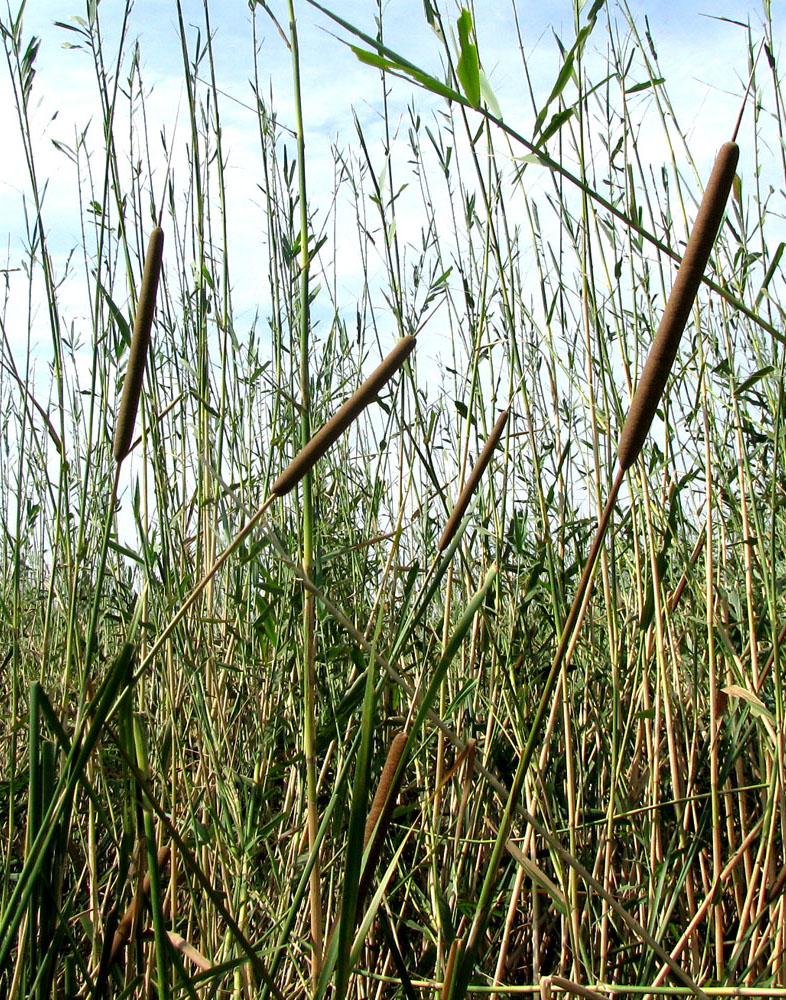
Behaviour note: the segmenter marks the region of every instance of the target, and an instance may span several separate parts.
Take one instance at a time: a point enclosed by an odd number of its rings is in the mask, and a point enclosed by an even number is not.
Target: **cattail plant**
[[[360,881],[358,896],[358,907],[361,906],[370,884],[392,816],[404,776],[404,765],[402,761],[408,738],[406,732],[399,732],[392,741],[368,816],[365,828],[363,846],[364,852],[370,847],[366,866]]]
[[[530,729],[527,741],[518,763],[468,938],[466,950],[461,957],[450,995],[453,999],[464,996],[489,915],[500,862],[511,826],[515,805],[521,793],[543,722],[561,670],[568,666],[587,605],[594,570],[625,473],[636,460],[648,432],[672,365],[722,218],[738,160],[739,150],[735,142],[729,141],[720,149],[657,333],[628,414],[618,447],[618,468],[553,659]]]
[[[449,545],[456,532],[473,494],[488,464],[505,428],[509,414],[509,408],[500,414],[471,472],[447,522],[438,546],[439,552],[443,552]]]
[[[325,983],[332,972],[333,960],[336,964],[335,997],[340,998],[346,996],[349,978],[349,952],[357,918],[370,888],[374,872],[389,825],[403,778],[405,753],[408,741],[407,732],[399,732],[391,743],[372,804],[366,819],[362,853],[358,840],[356,857],[348,859],[346,884],[348,888],[341,902],[340,911],[332,927],[325,952],[326,960],[323,976]],[[364,729],[360,755],[365,756],[370,740],[370,726]],[[360,855],[368,853],[365,868],[360,869]],[[373,675],[367,681],[367,695],[373,691]],[[365,779],[361,777],[361,798],[365,798]],[[367,696],[366,707],[370,703]]]
[[[416,339],[414,335],[401,339],[393,349],[368,378],[296,455],[274,484],[270,495],[256,512],[247,521],[197,584],[159,635],[142,664],[143,670],[159,651],[167,638],[213,577],[260,521],[275,498],[286,495],[313,467],[319,459],[372,400],[402,365],[414,348]]]
[[[320,429],[297,454],[273,484],[272,493],[277,496],[285,496],[309,472],[320,458],[378,394],[403,364],[414,348],[416,339],[413,334],[401,339],[375,370],[333,416]]]
[[[137,306],[129,358],[117,420],[113,446],[113,454],[116,462],[110,502],[107,506],[96,581],[82,673],[81,691],[84,696],[96,646],[96,635],[104,574],[122,461],[130,451],[148,351],[163,253],[163,230],[157,225],[151,232],[145,260],[142,283]],[[66,680],[70,671],[70,657],[66,656]]]
[[[739,148],[735,141],[725,142],[719,151],[659,327],[633,398],[618,445],[619,468],[626,470],[632,466],[639,454],[648,433],[677,352],[680,340],[693,304],[721,222],[739,158]]]
[[[406,732],[400,732],[394,738],[390,746],[386,760],[368,816],[364,834],[364,852],[368,845],[384,812],[386,820],[392,810],[403,776],[403,770],[399,773],[394,787],[394,779],[397,775],[398,768],[407,742],[407,736]],[[384,833],[385,822],[380,823],[380,830]]]
[[[144,267],[141,289],[138,301],[129,358],[117,420],[113,446],[113,456],[119,465],[130,451],[150,340],[162,259],[164,236],[162,229],[157,226],[151,231]]]

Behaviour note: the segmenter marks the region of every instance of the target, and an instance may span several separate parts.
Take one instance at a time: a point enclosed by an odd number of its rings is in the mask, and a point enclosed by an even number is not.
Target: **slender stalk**
[[[455,978],[456,987],[451,996],[463,996],[488,919],[494,888],[497,881],[500,861],[508,838],[518,802],[553,692],[563,669],[569,662],[588,602],[594,570],[624,476],[624,469],[619,469],[612,485],[609,496],[568,615],[535,714],[531,723],[527,741],[519,759],[507,799],[502,821],[494,845],[468,937],[465,952],[461,959],[460,974]]]
[[[310,350],[309,285],[310,260],[308,207],[306,184],[305,139],[302,109],[300,61],[297,25],[293,0],[288,0],[297,140],[297,166],[300,219],[300,285],[298,310],[300,373],[300,445],[305,448],[311,437],[311,413],[309,359]],[[313,594],[303,591],[303,644],[302,667],[303,719],[302,742],[306,773],[306,810],[309,848],[315,851],[319,826],[315,737],[316,652],[315,637],[315,610]],[[322,964],[323,934],[323,919],[320,858],[317,850],[310,880],[311,946],[311,977],[314,988],[318,985]],[[312,575],[314,555],[314,514],[311,471],[302,478],[302,568],[307,577]]]
[[[163,1000],[167,1000],[170,994],[167,961],[167,943],[163,912],[163,896],[152,808],[143,791],[142,796],[142,810],[152,913],[155,939],[158,996]],[[140,720],[135,717],[133,724],[135,748],[138,768],[146,782],[150,782],[150,771],[145,737]]]

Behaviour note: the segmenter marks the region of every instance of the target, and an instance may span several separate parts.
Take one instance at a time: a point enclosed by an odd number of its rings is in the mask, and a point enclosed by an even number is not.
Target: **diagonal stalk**
[[[502,820],[489,862],[464,952],[460,957],[451,992],[452,997],[463,996],[475,963],[475,958],[486,928],[491,909],[501,861],[509,836],[515,812],[553,692],[562,672],[569,664],[590,594],[593,573],[624,476],[624,469],[618,469],[569,613],[531,726],[527,742],[519,760],[507,800]]]

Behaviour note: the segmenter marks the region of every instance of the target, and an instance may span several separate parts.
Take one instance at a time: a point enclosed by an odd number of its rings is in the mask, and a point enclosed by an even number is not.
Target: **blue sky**
[[[746,65],[745,31],[721,18],[761,24],[761,8],[735,0],[654,2],[630,3],[642,29],[646,15],[670,94],[700,169],[708,165],[736,116]],[[80,42],[77,35],[54,25],[86,14],[86,4],[59,0],[28,0],[23,37],[41,37],[35,82],[33,127],[40,176],[48,180],[45,215],[53,250],[61,263],[78,240],[80,220],[74,195],[75,171],[51,140],[70,144],[88,122],[91,143],[101,143],[100,117],[91,58],[86,52],[63,46]],[[303,72],[304,109],[308,143],[310,199],[318,211],[330,202],[333,172],[330,144],[354,143],[353,110],[373,137],[381,93],[378,73],[360,64],[332,32],[342,33],[304,0],[296,0]],[[245,0],[210,4],[218,84],[225,95],[221,109],[228,165],[230,229],[233,245],[244,248],[260,244],[264,222],[258,204],[259,153],[254,114],[245,106],[251,99],[252,53],[251,14]],[[137,0],[131,12],[129,37],[139,39],[143,76],[151,92],[148,102],[148,134],[172,133],[182,92],[182,67],[175,0]],[[534,121],[517,41],[511,0],[488,0],[475,6],[480,57],[507,120],[527,135]],[[574,36],[574,7],[564,0],[520,0],[516,3],[525,59],[539,100],[545,100],[561,67],[555,34],[568,46]],[[3,235],[14,251],[19,249],[23,221],[22,195],[27,185],[5,67],[0,65],[0,102],[7,139],[0,176],[0,218],[4,219]],[[384,7],[385,42],[440,76],[440,45],[425,21],[422,0],[390,0]],[[273,105],[283,123],[293,123],[290,56],[268,17],[260,11],[257,16],[262,88],[273,93]],[[250,317],[260,304],[254,296],[256,281],[249,254],[235,254],[235,303],[240,316]],[[374,32],[377,4],[367,0],[335,0],[330,6],[369,32]],[[124,3],[119,0],[101,0],[99,11],[106,53],[114,53]],[[394,83],[392,107],[402,113],[413,98],[427,112],[441,103],[406,83]],[[183,10],[192,47],[199,29],[205,34],[202,0],[183,0]],[[658,142],[658,128],[640,135],[643,156]],[[591,41],[602,59],[607,39],[604,23]],[[288,18],[285,2],[274,0],[270,5],[286,29]],[[348,284],[360,264],[347,250],[346,263]],[[440,3],[447,23],[455,23],[457,6]],[[624,23],[618,4],[609,2],[608,15]],[[182,114],[177,141],[184,143],[187,131]],[[164,160],[157,166],[163,179]]]
[[[91,300],[86,287],[81,251],[80,179],[73,164],[53,143],[71,145],[83,130],[99,170],[103,143],[100,108],[91,57],[87,52],[63,46],[80,41],[75,34],[53,23],[86,16],[85,4],[60,0],[28,0],[22,38],[41,37],[30,108],[39,181],[46,187],[44,218],[58,282],[73,251],[72,271],[58,289],[63,328],[89,341]],[[761,8],[734,0],[630,1],[640,29],[646,15],[669,93],[701,178],[706,178],[717,147],[729,136],[748,74],[745,30],[721,18],[753,23],[755,37],[760,37]],[[215,1],[210,8],[227,167],[229,248],[236,335],[242,342],[255,320],[266,331],[266,221],[259,191],[261,166],[255,114],[249,108],[253,70],[251,16],[246,0]],[[358,153],[352,112],[359,117],[377,164],[381,163],[379,74],[362,64],[329,32],[337,30],[303,0],[296,0],[301,49],[310,202],[318,224],[330,209],[334,185],[333,145]],[[511,0],[488,0],[475,6],[480,56],[506,121],[528,136],[536,117],[527,90],[524,63],[530,72],[537,107],[549,94],[562,64],[555,35],[568,47],[575,36],[573,6],[565,0],[516,0],[523,52],[519,51]],[[20,370],[25,371],[28,325],[32,331],[35,391],[45,407],[50,393],[47,364],[51,351],[46,306],[39,280],[32,293],[33,320],[28,324],[24,244],[24,206],[29,188],[6,65],[0,60],[0,121],[5,139],[0,167],[0,232],[7,248],[8,290],[5,327]],[[183,73],[175,0],[136,0],[130,17],[129,38],[139,40],[149,136],[172,138],[182,94]],[[424,20],[422,0],[390,0],[384,7],[385,39],[390,46],[437,75],[441,75],[440,44]],[[292,75],[289,53],[264,12],[257,15],[261,85],[283,125],[293,125]],[[335,251],[338,262],[337,290],[350,327],[358,296],[366,278],[379,304],[379,273],[367,273],[358,251],[354,205],[341,207],[347,226],[337,226]],[[453,358],[450,330],[440,314],[418,346],[418,370],[429,391],[440,392],[440,376]],[[668,155],[649,93],[634,98],[642,113],[637,145],[642,160],[659,166]],[[391,117],[402,116],[405,136],[407,104],[414,101],[425,119],[445,108],[444,102],[400,81],[391,81]],[[403,246],[419,241],[422,216],[415,183],[397,205],[398,236]],[[100,0],[99,11],[107,61],[115,51],[124,0]],[[369,0],[331,0],[344,17],[373,33],[377,5]],[[183,147],[188,138],[187,118],[181,109],[172,167],[183,198],[189,186]],[[609,35],[604,11],[588,46],[587,57],[596,59],[593,79],[605,64]],[[182,0],[190,50],[205,26],[202,0]],[[398,334],[382,303],[380,310],[380,352],[387,352]],[[548,171],[528,171],[527,191],[536,198],[549,192]],[[397,185],[409,178],[406,145],[402,138],[396,153]],[[161,151],[152,161],[153,187],[160,194],[167,164]],[[618,3],[610,0],[607,10],[624,42],[627,30]],[[329,319],[321,296],[313,313],[318,338]],[[77,352],[80,382],[88,383],[90,353]],[[743,133],[740,175],[750,179],[749,151]],[[453,25],[459,9],[439,0],[446,22]],[[270,0],[277,15],[286,26],[286,3]],[[121,289],[113,289],[119,308],[131,311]],[[117,137],[123,142],[124,121],[117,119]],[[763,126],[777,144],[775,127]],[[369,369],[378,358],[366,358]]]

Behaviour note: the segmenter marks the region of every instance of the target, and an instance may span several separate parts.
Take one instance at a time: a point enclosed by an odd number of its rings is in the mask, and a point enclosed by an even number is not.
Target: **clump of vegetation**
[[[786,814],[781,646],[784,642],[783,336],[781,94],[769,3],[741,46],[736,98],[745,114],[718,139],[715,170],[695,168],[650,37],[623,7],[575,8],[575,38],[559,47],[549,86],[526,77],[533,97],[527,120],[508,120],[482,68],[483,38],[469,9],[422,8],[443,60],[439,74],[388,48],[381,4],[373,35],[317,4],[251,4],[249,44],[260,66],[259,24],[278,28],[265,43],[290,49],[294,120],[283,122],[254,79],[264,233],[253,253],[267,268],[259,316],[244,324],[233,305],[230,186],[208,3],[201,31],[187,27],[177,0],[188,138],[168,140],[164,169],[146,123],[147,89],[127,1],[111,68],[98,3],[68,26],[92,60],[104,128],[98,151],[83,137],[62,152],[77,168],[81,242],[65,265],[54,255],[31,115],[38,42],[25,36],[22,7],[0,23],[28,173],[26,250],[6,271],[0,376],[3,447],[2,693],[10,707],[0,730],[3,832],[0,910],[0,995],[11,997],[397,997],[689,995],[786,996]],[[379,88],[380,133],[355,118],[355,138],[333,148],[336,182],[327,205],[313,192],[298,24],[317,7]],[[48,378],[35,369],[38,302],[50,331]],[[349,233],[359,243],[360,286],[342,292]],[[659,161],[647,162],[636,139],[644,121],[660,129]],[[89,321],[89,336],[74,335],[73,288]],[[393,86],[411,101],[400,120],[390,108]],[[10,334],[27,309],[25,348]],[[451,335],[438,366],[436,325]]]

